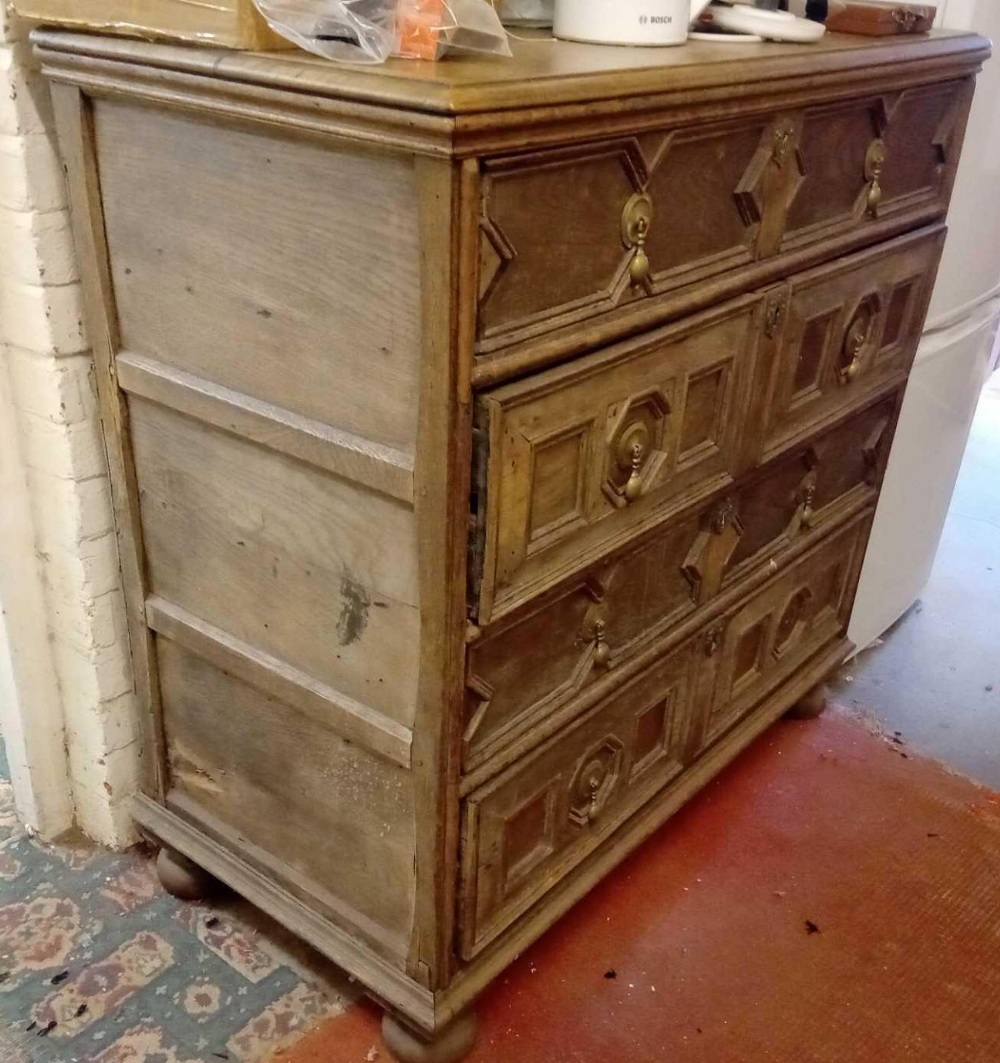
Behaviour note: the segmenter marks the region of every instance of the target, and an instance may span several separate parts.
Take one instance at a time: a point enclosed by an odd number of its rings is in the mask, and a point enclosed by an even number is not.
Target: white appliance
[[[553,33],[558,38],[576,41],[609,44],[658,46],[679,45],[687,41],[689,24],[707,7],[710,0],[555,0]]]
[[[994,56],[980,76],[948,222],[949,234],[925,332],[909,383],[848,634],[860,649],[870,644],[902,616],[923,591],[933,566],[980,393],[999,352],[996,341],[1000,312],[1000,57]],[[973,29],[1000,44],[1000,2],[996,0],[939,0],[938,25],[959,29]]]

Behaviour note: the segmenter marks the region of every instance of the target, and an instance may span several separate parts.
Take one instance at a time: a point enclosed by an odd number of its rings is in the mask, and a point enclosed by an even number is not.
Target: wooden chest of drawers
[[[98,365],[139,695],[144,706],[146,782],[135,816],[162,845],[161,876],[175,892],[194,893],[201,868],[224,880],[351,971],[388,1007],[387,1040],[401,1059],[457,1059],[471,1038],[470,1002],[508,962],[783,711],[822,702],[815,690],[849,650],[844,633],[897,416],[934,279],[975,76],[989,47],[973,34],[912,40],[829,39],[819,47],[698,45],[658,52],[517,41],[515,60],[344,69],[299,55],[238,55],[44,32],[35,41],[52,82]]]

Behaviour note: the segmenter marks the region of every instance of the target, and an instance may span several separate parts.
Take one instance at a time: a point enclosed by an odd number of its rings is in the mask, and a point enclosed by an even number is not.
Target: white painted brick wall
[[[32,63],[24,25],[4,9],[0,23],[0,350],[13,410],[41,581],[48,645],[36,649],[54,663],[72,802],[79,826],[105,844],[122,845],[134,839],[127,803],[138,782],[139,758],[136,713],[106,459],[100,432],[92,362],[84,330],[82,301],[68,215],[64,177],[58,155],[46,84]],[[23,559],[0,556],[0,565],[17,566]],[[0,634],[0,655],[7,650]]]

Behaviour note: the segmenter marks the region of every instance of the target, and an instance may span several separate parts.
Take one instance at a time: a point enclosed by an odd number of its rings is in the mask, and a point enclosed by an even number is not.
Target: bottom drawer
[[[847,625],[864,554],[871,517],[868,513],[823,541],[762,590],[710,628],[705,636],[707,650],[715,666],[708,712],[700,714],[701,734],[696,744],[701,747],[714,741],[764,698],[795,669],[831,640],[841,637]]]
[[[571,725],[472,794],[463,805],[460,955],[471,960],[685,769],[695,753],[722,734],[813,655],[843,635],[871,518],[867,513],[817,545],[740,606],[670,652]]]

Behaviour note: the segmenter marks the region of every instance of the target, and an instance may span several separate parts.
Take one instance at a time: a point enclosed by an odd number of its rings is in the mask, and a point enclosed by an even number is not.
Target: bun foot
[[[401,1063],[457,1063],[471,1051],[476,1037],[476,1022],[474,1013],[470,1011],[462,1014],[432,1037],[428,1038],[402,1023],[389,1012],[384,1013],[382,1021],[382,1035],[386,1046],[394,1058]]]
[[[217,883],[213,877],[186,857],[174,850],[165,847],[160,849],[156,862],[156,870],[161,884],[166,891],[178,899],[192,901],[206,898],[216,891]]]
[[[804,695],[786,714],[788,718],[798,720],[809,720],[817,718],[826,710],[829,701],[830,691],[826,684],[819,684]]]

